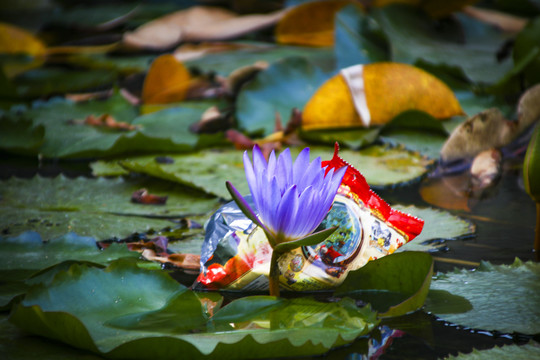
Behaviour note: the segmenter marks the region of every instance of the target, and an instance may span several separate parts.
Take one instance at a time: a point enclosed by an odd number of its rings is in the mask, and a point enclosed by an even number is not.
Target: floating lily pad
[[[166,157],[171,160],[164,163],[157,161],[155,156],[137,157],[119,161],[121,165],[131,171],[143,173],[156,177],[181,183],[186,185],[226,199],[231,198],[225,187],[225,181],[231,181],[243,195],[249,193],[243,166],[242,152],[234,150],[204,150],[197,153],[186,155],[171,155]],[[419,178],[425,174],[431,161],[418,154],[398,148],[391,148],[384,146],[373,146],[359,151],[345,150],[340,151],[340,156],[361,171],[370,185],[375,186],[386,186],[409,182]],[[311,147],[311,159],[319,156],[324,160],[330,160],[333,155],[333,148]],[[297,148],[291,148],[292,156],[296,157],[301,149]]]
[[[225,181],[231,181],[239,190],[242,194],[250,192],[244,174],[242,152],[233,150],[205,150],[193,154],[185,155],[171,155],[164,157],[168,161],[160,161],[158,156],[146,156],[126,159],[119,162],[123,167],[131,171],[143,173],[159,178],[177,182],[229,200],[230,196],[225,186]]]
[[[262,300],[278,302],[274,309],[260,313],[260,297],[249,297],[237,300],[244,303],[240,312],[230,311],[229,307],[235,307],[235,301],[214,314],[216,321],[212,321],[198,297],[163,272],[143,270],[125,262],[116,262],[104,270],[74,265],[66,272],[58,274],[49,287],[38,286],[31,288],[20,305],[16,307],[11,317],[12,322],[29,332],[61,341],[76,347],[102,354],[107,357],[177,359],[179,355],[191,358],[221,357],[226,358],[242,358],[315,355],[328,351],[331,347],[343,345],[368,332],[377,324],[375,313],[367,308],[358,309],[352,300],[344,300],[338,303],[321,303],[310,299],[276,300],[266,297]],[[194,333],[185,328],[185,321],[189,321],[191,329],[195,328],[201,331]],[[137,316],[143,321],[131,321]]]
[[[4,359],[17,360],[29,360],[39,358],[54,360],[71,360],[75,359],[84,360],[104,360],[104,358],[85,351],[66,346],[56,342],[51,342],[50,340],[30,335],[9,322],[7,312],[0,315],[0,353]]]
[[[115,79],[115,73],[105,70],[68,70],[57,68],[40,68],[26,72],[12,80],[12,84],[13,88],[3,86],[0,90],[0,95],[9,98],[15,97],[26,98],[33,98],[43,96],[47,96],[69,92],[75,92],[94,88],[105,85],[110,85]]]
[[[363,13],[358,6],[352,5],[348,5],[342,9],[336,14],[335,21],[335,54],[338,69],[359,64],[366,64],[379,61],[384,61],[389,59],[389,55],[387,49],[386,39],[382,38],[378,25],[374,20]]]
[[[226,77],[232,72],[240,67],[252,65],[259,61],[264,61],[268,63],[283,61],[288,58],[301,56],[307,58],[313,63],[328,71],[334,69],[334,59],[333,52],[331,47],[322,48],[312,47],[288,46],[255,42],[238,42],[237,45],[244,45],[246,47],[230,51],[210,54],[198,59],[186,61],[185,66],[197,68],[205,72],[215,72]],[[235,45],[235,42],[230,43]]]
[[[472,305],[472,309],[461,313],[446,313],[439,307],[440,313],[435,312],[436,315],[449,322],[478,329],[495,330],[508,333],[517,332],[528,334],[536,334],[540,333],[540,275],[540,264],[531,262],[524,263],[516,259],[512,265],[493,265],[484,261],[476,271],[458,270],[437,276],[432,282],[431,289],[436,290],[444,290],[467,299]],[[425,310],[432,311],[428,304]]]
[[[500,347],[497,346],[493,348],[485,350],[481,350],[473,349],[472,353],[464,354],[461,353],[456,356],[450,356],[445,359],[452,360],[482,360],[503,359],[526,360],[540,358],[540,343],[532,341],[524,345],[507,345]]]
[[[92,175],[97,177],[102,176],[117,176],[126,175],[130,172],[128,171],[117,163],[118,162],[110,161],[99,160],[89,164],[92,170]]]
[[[6,279],[9,275],[20,275],[15,277],[20,280],[28,275],[51,266],[61,263],[68,260],[87,261],[99,264],[106,264],[116,259],[124,257],[138,258],[140,254],[128,250],[127,246],[120,244],[113,244],[103,251],[99,249],[94,238],[83,236],[79,236],[74,233],[70,233],[57,238],[53,238],[46,242],[43,242],[42,238],[37,232],[29,231],[15,237],[8,237],[4,236],[0,237],[0,271],[2,279]]]
[[[91,236],[99,240],[116,237],[122,238],[136,232],[144,232],[151,229],[158,230],[176,224],[160,218],[178,218],[190,215],[207,213],[217,206],[216,200],[195,193],[177,184],[153,180],[151,181],[139,179],[135,180],[111,179],[91,179],[85,178],[69,179],[62,176],[54,178],[44,178],[37,176],[30,180],[14,178],[1,182],[0,193],[2,204],[0,211],[0,227],[5,234],[15,235],[28,230],[38,231],[45,240],[60,236],[70,231],[75,231],[80,235]],[[134,204],[131,200],[132,192],[145,187],[151,194],[168,196],[166,205]]]
[[[447,138],[448,134],[443,126],[441,121],[436,119],[425,112],[413,110],[409,110],[404,112],[397,116],[389,123],[384,126],[381,130],[381,139],[385,142],[395,145],[400,144],[411,150],[416,151],[433,159],[438,159],[440,155],[440,150]]]
[[[473,235],[476,230],[476,226],[469,221],[454,215],[446,211],[432,208],[420,208],[413,206],[404,206],[396,205],[394,208],[420,218],[424,220],[424,227],[421,233],[414,239],[402,247],[397,251],[435,251],[445,245],[440,241],[453,240]]]
[[[284,124],[288,121],[294,108],[301,110],[312,95],[329,76],[304,58],[295,57],[282,60],[273,64],[267,69],[258,73],[255,79],[248,83],[241,89],[237,101],[237,115],[239,126],[250,133],[262,133],[267,135],[275,131],[276,112],[280,115]]]
[[[417,310],[422,307],[429,290],[433,268],[433,260],[430,255],[418,252],[408,252],[386,256],[369,262],[360,269],[350,272],[345,280],[336,290],[336,295],[352,296],[372,304],[377,310],[381,312],[380,316],[400,316]]]
[[[380,127],[373,127],[371,128],[352,128],[344,130],[334,129],[330,129],[307,131],[301,131],[300,136],[302,139],[310,143],[328,145],[333,146],[337,141],[342,146],[356,150],[374,143],[377,139],[380,131]]]
[[[7,117],[1,116],[0,114],[0,142],[2,148],[9,151],[17,153],[31,153],[36,151],[36,149],[40,147],[44,140],[44,126],[40,125],[33,128],[31,121],[21,120],[17,122],[13,121]]]
[[[32,108],[22,112],[15,110],[4,115],[14,120],[9,123],[17,126],[31,120],[34,128],[40,126],[45,128],[43,144],[34,151],[50,158],[79,157],[90,157],[110,155],[129,152],[168,151],[190,151],[198,146],[223,143],[223,136],[219,134],[200,136],[189,131],[189,126],[200,119],[203,110],[192,107],[177,107],[137,117],[137,110],[117,93],[105,101],[93,100],[82,103],[76,103],[66,100],[56,99],[46,102],[36,102]],[[90,115],[97,117],[108,113],[118,122],[130,124],[135,128],[126,130],[109,128],[84,124],[84,120]]]
[[[500,74],[500,78],[513,67],[510,59],[498,62],[496,56],[497,52],[506,39],[495,29],[486,24],[464,16],[458,16],[457,23],[446,23],[444,27],[437,27],[434,20],[417,8],[402,4],[395,4],[384,7],[372,9],[372,15],[388,38],[393,61],[413,64],[419,60],[432,64],[442,64],[460,68],[471,82],[492,84],[499,79],[493,74]]]

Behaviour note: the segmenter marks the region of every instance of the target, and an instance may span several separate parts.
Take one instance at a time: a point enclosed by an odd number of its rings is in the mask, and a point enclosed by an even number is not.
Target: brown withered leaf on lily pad
[[[286,10],[260,15],[256,14],[240,16],[223,8],[204,6],[195,6],[188,9],[172,13],[143,25],[132,32],[124,33],[123,42],[127,47],[138,49],[152,49],[157,50],[170,48],[184,41],[204,41],[232,39],[241,35],[273,25],[282,17]]]
[[[277,24],[275,33],[277,42],[283,44],[288,44],[314,46],[332,46],[334,43],[334,17],[337,12],[346,5],[353,4],[360,6],[358,2],[349,0],[325,1],[324,0],[304,3],[294,8],[285,15]]]
[[[181,101],[185,98],[191,83],[191,76],[187,68],[172,55],[166,54],[155,59],[150,68],[146,76],[143,87],[142,95],[142,99],[145,104],[161,104]]]
[[[104,114],[97,116],[90,114],[86,119],[82,120],[73,120],[73,123],[78,124],[82,124],[91,126],[100,127],[117,130],[123,130],[127,131],[136,130],[137,126],[130,124],[126,122],[117,121],[114,117],[108,114]]]
[[[500,148],[507,145],[532,124],[540,119],[540,103],[538,100],[540,96],[540,83],[526,90],[519,100],[517,108],[517,120],[508,120],[498,108],[491,108],[483,111],[471,117],[456,127],[441,149],[441,159],[444,161],[451,161],[475,156],[481,152],[493,148]]]
[[[457,99],[451,89],[434,76],[418,68],[405,64],[385,62],[365,65],[356,65],[345,69],[324,83],[315,93],[304,107],[302,129],[311,130],[331,128],[362,127],[385,124],[404,111],[409,110],[418,110],[423,111],[436,118],[443,119],[464,113]]]

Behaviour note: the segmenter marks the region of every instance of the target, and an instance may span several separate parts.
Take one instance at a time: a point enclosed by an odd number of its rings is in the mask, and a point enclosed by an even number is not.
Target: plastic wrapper
[[[340,158],[337,146],[331,161],[323,161],[322,166],[326,166],[328,171],[332,168],[348,167],[331,209],[316,231],[333,226],[339,226],[337,230],[323,242],[314,246],[300,247],[282,255],[278,260],[280,272],[280,284],[283,289],[294,291],[310,291],[334,288],[344,280],[348,272],[362,267],[369,261],[390,254],[420,233],[423,226],[422,220],[392,208],[371,190],[364,177],[355,169]],[[268,276],[272,251],[263,231],[246,218],[233,201],[222,207],[211,217],[206,226],[206,234],[201,253],[201,271],[194,285],[195,289],[260,291],[268,289]],[[247,202],[251,201],[250,197],[246,197]]]

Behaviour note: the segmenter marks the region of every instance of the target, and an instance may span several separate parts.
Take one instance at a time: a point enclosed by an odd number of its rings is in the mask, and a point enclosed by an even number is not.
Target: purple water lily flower
[[[257,145],[253,149],[253,163],[251,163],[248,153],[244,153],[244,164],[247,181],[256,207],[262,222],[278,243],[304,238],[310,234],[317,228],[328,212],[345,173],[346,167],[341,168],[336,172],[332,169],[325,175],[325,168],[321,168],[321,161],[320,156],[310,163],[310,148],[303,149],[293,163],[289,149],[285,149],[276,160],[275,152],[271,152],[268,163]]]
[[[313,232],[320,224],[330,209],[347,167],[343,167],[336,171],[332,169],[326,173],[326,168],[321,168],[321,159],[317,158],[311,163],[309,156],[309,147],[302,150],[293,164],[289,149],[285,149],[276,160],[275,152],[271,152],[268,163],[257,145],[253,149],[253,164],[250,160],[248,153],[244,152],[244,167],[249,188],[259,215],[257,216],[246,201],[230,182],[226,182],[227,188],[236,203],[245,215],[263,230],[273,250],[269,273],[269,285],[270,295],[279,296],[279,280],[280,272],[278,264],[278,258],[288,251],[301,246],[311,246],[323,241],[335,231],[337,227],[330,228],[314,233]]]

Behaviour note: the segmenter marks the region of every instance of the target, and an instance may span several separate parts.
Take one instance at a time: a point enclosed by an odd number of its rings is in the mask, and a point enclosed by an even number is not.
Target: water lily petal
[[[276,161],[276,157],[275,152],[273,149],[270,155],[267,167],[268,171],[268,175],[270,179],[275,175]]]
[[[286,190],[281,200],[277,213],[277,226],[278,240],[280,235],[287,237],[288,235],[285,229],[290,229],[292,225],[296,220],[294,216],[298,211],[298,194],[297,189],[295,184]]]
[[[287,147],[279,156],[277,160],[276,170],[275,174],[279,185],[283,197],[285,192],[292,184],[292,160],[290,151]]]
[[[268,203],[268,214],[266,219],[265,217],[265,223],[267,221],[268,227],[272,228],[272,231],[277,232],[278,218],[277,216],[278,212],[278,208],[281,201],[281,194],[277,180],[275,176],[274,176],[271,181],[268,196],[269,200]]]
[[[298,185],[301,181],[307,169],[310,164],[310,148],[304,148],[299,154],[296,159],[293,166],[293,177],[292,182]],[[302,187],[303,188],[306,186]]]
[[[243,160],[246,178],[252,197],[257,191],[257,181],[258,181],[256,176],[247,151],[245,151],[243,156]],[[256,205],[258,208],[257,204]]]
[[[320,222],[313,215],[313,209],[315,194],[314,188],[311,186],[309,186],[300,194],[298,202],[300,207],[299,212],[297,215],[295,227],[291,232],[291,237],[296,238],[302,237],[311,232],[317,227]]]
[[[311,185],[315,185],[315,182],[319,177],[321,181],[324,179],[324,171],[321,167],[321,161],[320,157],[316,158],[304,171],[298,182],[296,183],[300,191]]]
[[[255,145],[252,152],[253,156],[253,166],[256,176],[259,176],[263,169],[267,169],[267,163],[265,158],[261,151],[259,146]]]

